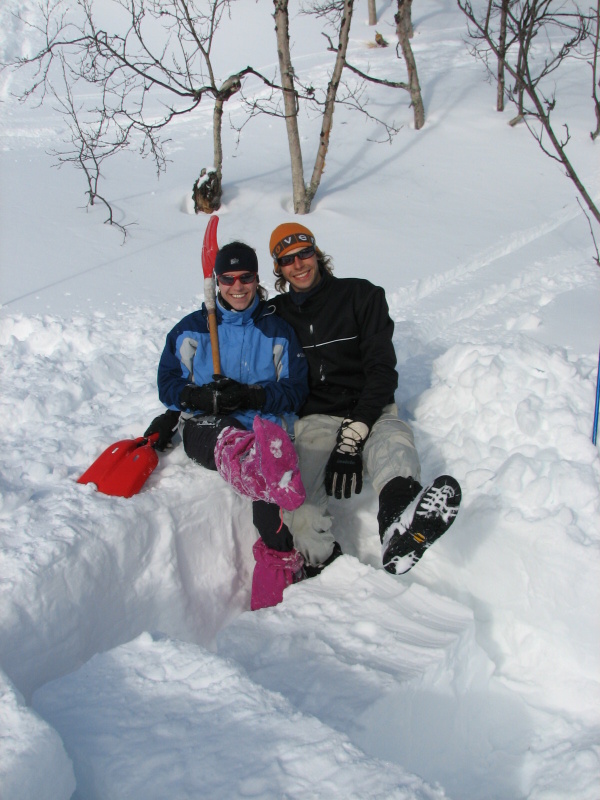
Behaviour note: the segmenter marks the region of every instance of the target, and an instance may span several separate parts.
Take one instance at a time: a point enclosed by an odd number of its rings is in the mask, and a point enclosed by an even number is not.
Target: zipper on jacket
[[[317,346],[316,339],[314,333],[314,328],[312,323],[310,323],[309,328],[310,339],[311,339],[315,353],[319,356],[319,382],[325,382],[326,378],[324,368],[324,363],[322,358],[320,354],[320,350]]]

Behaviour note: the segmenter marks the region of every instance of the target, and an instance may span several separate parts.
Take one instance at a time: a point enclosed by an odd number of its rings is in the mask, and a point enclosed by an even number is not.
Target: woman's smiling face
[[[250,306],[254,300],[258,287],[258,277],[257,273],[242,271],[230,271],[217,277],[220,293],[224,300],[234,309],[238,311],[244,310]]]

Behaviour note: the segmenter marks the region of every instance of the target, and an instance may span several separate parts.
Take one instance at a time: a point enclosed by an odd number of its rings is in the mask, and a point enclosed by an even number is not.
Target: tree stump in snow
[[[195,182],[193,188],[193,196],[195,213],[205,213],[210,214],[219,209],[221,204],[222,190],[221,181],[216,171],[203,168],[198,179]]]

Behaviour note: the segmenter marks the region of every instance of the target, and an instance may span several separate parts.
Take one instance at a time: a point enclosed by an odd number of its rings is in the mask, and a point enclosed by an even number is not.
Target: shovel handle
[[[213,374],[220,374],[221,372],[220,358],[217,323],[215,311],[213,310],[208,312],[208,324],[210,336],[211,347],[213,366]]]

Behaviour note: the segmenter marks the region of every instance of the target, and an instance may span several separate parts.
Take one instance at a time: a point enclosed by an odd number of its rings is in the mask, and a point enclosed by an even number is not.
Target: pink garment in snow
[[[257,415],[254,419],[252,432],[231,427],[224,428],[217,441],[214,453],[217,470],[224,480],[243,496],[275,503],[285,510],[292,511],[301,506],[305,499],[306,495],[300,476],[296,451],[286,432],[278,425]]]
[[[253,575],[251,601],[251,611],[274,606],[282,602],[284,589],[293,583],[299,582],[305,576],[302,569],[304,560],[301,554],[297,551],[281,552],[268,548],[262,539],[258,539],[253,546],[253,551],[256,562]]]

